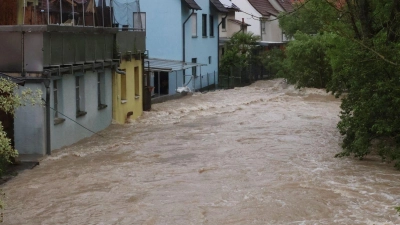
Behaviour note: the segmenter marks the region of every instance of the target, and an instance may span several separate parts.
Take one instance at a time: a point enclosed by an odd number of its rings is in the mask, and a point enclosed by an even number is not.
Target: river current
[[[336,127],[340,110],[340,101],[323,90],[313,89],[297,89],[280,79],[266,81],[259,81],[250,86],[206,93],[196,93],[177,100],[156,104],[138,120],[124,125],[113,125],[96,135],[57,151],[42,160],[39,166],[23,172],[2,187],[5,194],[4,224],[169,224],[173,225],[206,224],[212,225],[227,224],[360,224],[400,224],[400,217],[393,207],[400,206],[400,173],[390,164],[382,162],[378,157],[370,156],[362,161],[352,158],[337,159],[333,156],[340,151],[341,137]]]

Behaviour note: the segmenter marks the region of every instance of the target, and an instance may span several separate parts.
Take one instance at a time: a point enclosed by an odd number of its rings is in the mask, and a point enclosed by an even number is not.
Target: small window
[[[262,33],[265,34],[266,32],[266,22],[265,21],[261,21],[261,25]]]
[[[127,86],[126,79],[126,75],[124,74],[122,74],[120,75],[121,79],[121,91],[120,95],[121,97],[121,101],[126,101],[127,99],[127,89],[126,84]]]
[[[222,18],[222,24],[221,22],[222,31],[225,32],[226,30],[226,18]]]
[[[83,75],[81,76],[77,76],[75,77],[76,95],[76,116],[79,117],[87,114],[85,111],[85,107],[84,82],[84,77]]]
[[[197,13],[193,13],[191,18],[192,24],[192,35],[193,37],[197,37]]]
[[[211,14],[209,18],[210,28],[210,36],[213,37],[214,37],[214,18]]]
[[[64,122],[65,120],[64,118],[60,117],[60,115],[61,113],[58,112],[62,111],[62,98],[61,79],[59,80],[53,80],[53,101],[54,121],[54,125],[60,124]]]
[[[98,110],[106,108],[108,106],[105,103],[105,74],[103,73],[98,73],[97,85],[98,89]]]
[[[134,30],[143,31],[145,31],[146,27],[146,13],[144,12],[134,12],[133,14],[133,18]]]
[[[221,52],[222,57],[225,53],[225,50],[222,46],[221,51]]]
[[[202,14],[202,35],[203,37],[207,37],[207,14]]]
[[[211,64],[212,60],[210,59],[212,59],[210,55],[208,58],[209,64]]]
[[[134,89],[135,93],[135,97],[139,97],[140,95],[140,84],[139,86],[140,82],[139,69],[139,67],[135,67],[134,70],[134,85],[135,83]]]
[[[192,68],[192,74],[195,78],[197,75],[197,67],[195,66],[193,67]],[[192,63],[197,63],[197,58],[192,58]]]

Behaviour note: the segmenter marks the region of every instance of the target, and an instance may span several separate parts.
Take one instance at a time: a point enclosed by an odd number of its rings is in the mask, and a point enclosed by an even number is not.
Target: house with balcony
[[[235,14],[236,19],[240,19],[244,18],[245,22],[251,25],[248,29],[248,31],[260,36],[260,44],[265,46],[274,45],[282,45],[288,41],[279,25],[278,15],[282,12],[289,12],[293,10],[292,0],[232,0],[233,3],[239,7],[242,11]]]
[[[0,18],[0,72],[19,79],[25,81],[25,86],[19,89],[29,88],[42,91],[44,105],[31,106],[27,105],[17,109],[14,124],[14,137],[15,147],[20,154],[40,155],[49,154],[54,150],[74,143],[104,129],[110,125],[112,120],[112,83],[113,71],[119,64],[119,60],[114,59],[115,48],[114,44],[118,29],[112,27],[112,8],[108,0],[67,0],[53,1],[31,0],[18,1],[12,0],[1,0],[0,15],[8,15]],[[100,6],[99,2],[105,3]]]
[[[218,81],[218,19],[220,13],[228,12],[218,0],[171,0],[167,1],[151,0],[140,1],[140,10],[141,16],[136,18],[146,22],[146,44],[148,52],[148,59],[145,60],[145,66],[150,75],[150,85],[154,88],[152,93],[153,97],[152,101],[156,101],[156,98],[173,95],[177,94],[177,88],[186,86],[193,91],[216,85]]]

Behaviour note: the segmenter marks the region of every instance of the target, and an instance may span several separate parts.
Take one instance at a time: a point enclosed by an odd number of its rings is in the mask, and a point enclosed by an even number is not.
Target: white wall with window
[[[191,21],[192,33],[192,37],[197,37],[197,13],[193,13],[190,19]]]
[[[88,137],[93,135],[93,133],[76,124],[76,122],[95,132],[101,131],[111,124],[112,116],[112,80],[111,69],[107,68],[103,71],[86,71],[85,73],[63,74],[60,80],[58,80],[57,85],[59,96],[58,101],[60,114],[59,112],[58,116],[66,120],[57,125],[52,123],[51,134],[52,132],[51,143],[52,149],[57,149],[70,144],[74,143],[83,138]],[[85,112],[77,117],[76,107],[79,103],[79,110]],[[99,108],[99,102],[104,106]],[[62,102],[62,109],[59,107]],[[79,89],[77,85],[79,81]],[[79,98],[76,97],[79,93]],[[52,120],[56,119],[53,116]]]

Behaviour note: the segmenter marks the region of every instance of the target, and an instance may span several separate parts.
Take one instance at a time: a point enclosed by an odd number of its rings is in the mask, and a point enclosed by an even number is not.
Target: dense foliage
[[[340,132],[344,137],[343,142],[343,151],[336,156],[346,156],[353,155],[361,159],[372,152],[377,152],[384,159],[394,160],[400,169],[400,56],[400,0],[308,0],[298,4],[294,12],[281,17],[280,22],[281,26],[287,35],[296,39],[287,46],[281,70],[287,75],[287,71],[294,72],[289,78],[300,86],[308,86],[325,87],[337,96],[342,95],[341,120],[338,125]],[[319,77],[323,78],[323,82],[318,82]]]
[[[220,64],[220,68],[219,70],[221,74],[230,74],[232,69],[243,68],[249,65],[251,61],[254,54],[254,50],[257,46],[257,42],[260,38],[251,33],[237,32],[239,33],[235,33],[225,45],[225,50],[224,54],[221,59]]]
[[[38,104],[41,98],[41,91],[33,91],[29,89],[23,90],[19,96],[16,92],[18,85],[14,83],[7,79],[0,78],[0,110],[6,113],[14,114],[16,109],[20,106],[27,104]],[[0,120],[0,176],[4,175],[6,165],[11,162],[12,159],[18,156],[17,150],[13,149],[11,145],[11,140],[7,137]]]

